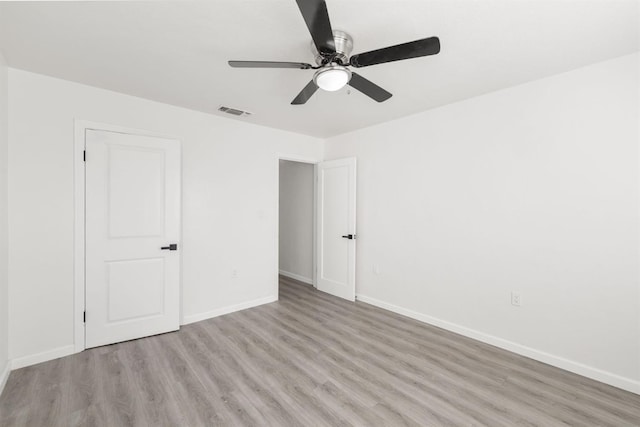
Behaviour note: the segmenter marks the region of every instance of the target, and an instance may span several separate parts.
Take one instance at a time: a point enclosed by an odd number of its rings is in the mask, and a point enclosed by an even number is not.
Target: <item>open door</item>
[[[356,225],[356,158],[346,158],[324,162],[318,164],[317,243],[317,289],[351,301],[355,300]]]

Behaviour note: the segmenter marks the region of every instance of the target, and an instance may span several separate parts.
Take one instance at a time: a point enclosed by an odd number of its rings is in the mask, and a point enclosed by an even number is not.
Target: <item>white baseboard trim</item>
[[[181,324],[185,325],[231,313],[242,310],[277,301],[279,296],[274,295],[272,296],[266,297],[237,304],[202,313],[184,316],[183,323]]]
[[[366,296],[359,294],[355,297],[358,301],[373,305],[398,314],[474,339],[530,358],[601,382],[633,393],[640,394],[640,381],[630,379],[554,355],[529,347],[450,322]]]
[[[74,345],[70,345],[61,347],[35,354],[12,359],[11,362],[11,369],[13,370],[28,366],[29,366],[48,361],[76,353]]]
[[[0,374],[0,394],[2,394],[2,390],[3,391],[8,379],[11,369],[11,361],[7,360],[7,361],[4,368]]]
[[[311,285],[313,285],[313,280],[304,276],[289,272],[283,270],[279,270],[279,274],[288,277],[302,282]]]

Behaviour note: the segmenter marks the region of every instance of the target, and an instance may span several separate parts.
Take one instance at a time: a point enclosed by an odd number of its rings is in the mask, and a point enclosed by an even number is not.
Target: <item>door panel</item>
[[[107,262],[107,276],[106,285],[108,289],[107,308],[107,319],[109,323],[125,320],[141,319],[164,314],[164,294],[165,290],[164,269],[164,258],[159,258],[151,259],[112,261]],[[130,285],[135,282],[135,286]]]
[[[318,260],[317,289],[350,300],[355,300],[356,203],[356,158],[346,158],[318,164],[318,202],[317,227],[318,244],[317,251]],[[350,236],[355,237],[351,239],[342,236]]]
[[[163,232],[164,215],[164,149],[151,149],[143,150],[139,148],[119,145],[110,145],[108,149],[109,173],[109,233],[112,238],[123,237],[161,236]]]
[[[179,244],[180,216],[180,146],[178,141],[166,139],[87,129],[85,142],[86,146],[86,255],[86,322],[85,326],[86,348],[113,343],[179,329],[179,256],[177,251],[160,250],[172,243]]]

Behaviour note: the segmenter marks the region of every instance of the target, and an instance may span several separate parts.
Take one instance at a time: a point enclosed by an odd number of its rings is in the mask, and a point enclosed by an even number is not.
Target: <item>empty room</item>
[[[79,426],[640,426],[640,1],[634,0],[237,0],[173,1],[0,1],[0,427]]]

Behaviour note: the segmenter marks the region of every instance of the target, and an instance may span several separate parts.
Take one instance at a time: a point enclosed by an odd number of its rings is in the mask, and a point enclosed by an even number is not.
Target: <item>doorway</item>
[[[279,159],[279,262],[278,269],[281,276],[314,286],[319,290],[351,301],[355,301],[356,227],[356,158],[344,158],[312,164],[293,160]]]
[[[315,201],[315,164],[279,159],[279,248],[278,269],[281,276],[309,285],[314,286],[315,263],[314,259]]]

